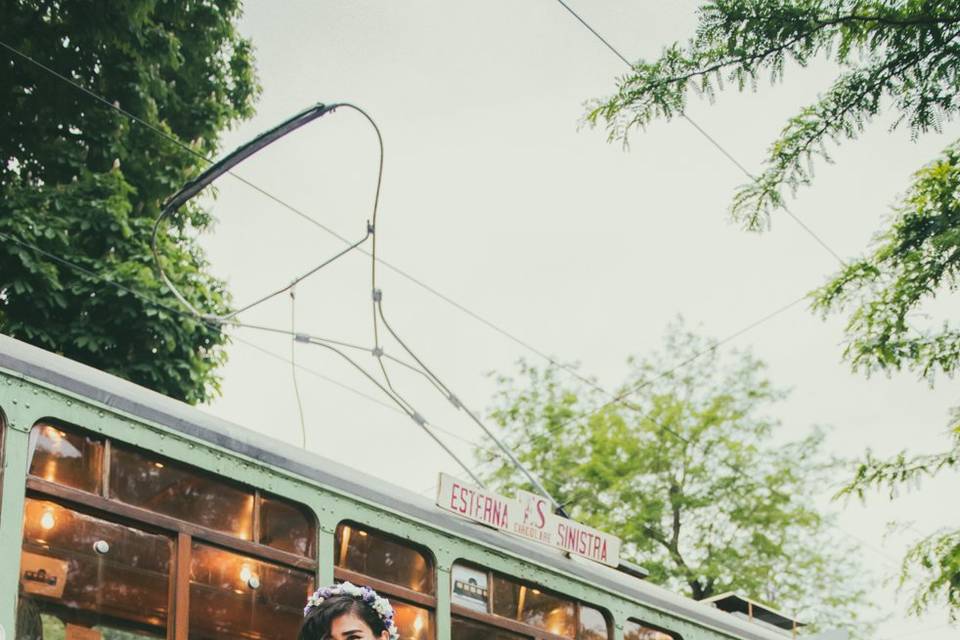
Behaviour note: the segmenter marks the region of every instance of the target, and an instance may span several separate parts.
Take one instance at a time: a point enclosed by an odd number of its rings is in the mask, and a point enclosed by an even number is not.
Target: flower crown
[[[381,618],[389,634],[391,640],[399,640],[399,632],[393,620],[394,616],[394,611],[388,600],[378,595],[375,590],[365,586],[359,587],[347,581],[339,584],[317,590],[308,599],[304,612],[304,616],[308,615],[313,608],[317,607],[326,600],[334,596],[346,595],[359,600],[371,607]]]

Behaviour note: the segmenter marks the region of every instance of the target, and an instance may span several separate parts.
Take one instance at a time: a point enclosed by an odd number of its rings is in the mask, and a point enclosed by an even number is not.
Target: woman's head
[[[304,611],[305,617],[297,640],[396,640],[398,636],[396,628],[393,623],[393,611],[387,600],[378,596],[375,591],[366,587],[357,587],[349,583],[344,583],[336,586],[318,590],[308,600],[307,606]]]

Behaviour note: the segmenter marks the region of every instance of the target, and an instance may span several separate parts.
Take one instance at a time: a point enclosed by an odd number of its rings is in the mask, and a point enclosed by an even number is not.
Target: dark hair
[[[378,636],[387,630],[383,619],[371,606],[359,599],[349,595],[335,595],[325,600],[319,605],[312,608],[306,616],[301,626],[298,636],[298,640],[326,640],[330,637],[331,629],[334,620],[344,615],[352,613],[365,622],[375,636]]]

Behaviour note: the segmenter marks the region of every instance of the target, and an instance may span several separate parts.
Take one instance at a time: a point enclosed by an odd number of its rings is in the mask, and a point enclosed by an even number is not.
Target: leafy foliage
[[[743,92],[767,76],[774,82],[782,81],[790,64],[804,66],[815,59],[831,60],[840,68],[830,87],[812,104],[804,106],[788,122],[768,150],[763,171],[753,181],[739,188],[732,200],[731,215],[751,231],[768,227],[771,213],[784,203],[784,189],[793,193],[812,182],[815,162],[831,160],[828,145],[856,138],[881,110],[895,113],[894,127],[907,125],[914,137],[940,128],[960,111],[960,2],[956,0],[716,0],[702,5],[696,34],[689,42],[668,46],[657,60],[638,62],[630,73],[619,79],[617,93],[594,104],[587,120],[607,125],[610,139],[626,140],[631,128],[682,115],[691,89],[712,99],[728,82]],[[877,236],[871,253],[847,265],[814,295],[814,308],[822,313],[849,312],[845,356],[856,370],[869,372],[911,369],[932,382],[937,374],[954,375],[960,368],[960,327],[949,317],[938,327],[918,329],[917,312],[939,295],[956,294],[960,267],[960,142],[954,142],[933,162],[918,172],[886,229]],[[905,559],[904,577],[921,580],[913,604],[918,612],[938,597],[948,603],[954,615],[960,612],[960,552],[956,545],[960,532],[953,530],[923,539]],[[866,488],[912,481],[918,476],[956,467],[956,447],[944,453],[914,458],[904,454],[889,462],[868,456],[849,490],[861,494]]]
[[[785,395],[763,376],[764,364],[748,354],[722,355],[713,343],[674,325],[663,348],[670,359],[692,359],[690,366],[664,376],[666,355],[632,360],[630,377],[618,393],[637,388],[629,402],[610,404],[600,412],[589,411],[609,399],[594,387],[566,385],[555,368],[542,369],[521,362],[519,378],[502,377],[492,418],[502,427],[509,447],[575,518],[622,537],[625,552],[650,571],[652,581],[679,589],[698,599],[732,590],[747,593],[798,614],[805,621],[838,624],[851,629],[862,594],[857,577],[861,573],[842,543],[829,535],[828,517],[816,510],[809,497],[823,490],[838,462],[822,456],[823,433],[816,429],[800,441],[784,443],[776,439],[777,422],[767,414],[767,408]],[[492,485],[506,492],[524,487],[514,470],[483,450],[477,450]]]
[[[79,265],[125,287],[171,305],[175,302],[153,271],[149,246],[151,227],[162,200],[202,169],[199,158],[4,49],[0,58],[0,233],[17,241],[0,242],[0,331],[119,375],[171,396],[198,403],[217,390],[216,367],[224,361],[224,333],[111,287],[31,250],[32,246]],[[0,39],[157,128],[185,142],[197,154],[215,153],[218,133],[237,119],[250,116],[257,89],[250,44],[235,32],[240,0],[216,1],[129,0],[92,4],[73,0],[32,0],[0,4]],[[162,257],[185,286],[192,303],[214,311],[228,308],[224,284],[205,273],[206,261],[194,237],[212,222],[202,210],[187,207],[161,241]]]
[[[953,144],[940,158],[917,173],[912,186],[900,205],[888,230],[878,237],[871,254],[846,266],[840,274],[816,293],[814,303],[824,313],[853,306],[847,330],[853,338],[846,347],[846,356],[854,366],[871,371],[905,367],[912,368],[931,380],[936,373],[953,374],[960,364],[960,327],[947,319],[937,331],[920,332],[909,315],[940,292],[955,292],[960,284],[960,149]]]
[[[933,603],[947,603],[952,619],[956,620],[960,611],[960,530],[943,529],[922,538],[909,549],[902,562],[900,581],[901,587],[911,587],[913,591],[911,610],[919,614]],[[956,415],[956,425],[953,429],[953,447],[945,452],[911,457],[903,452],[890,460],[877,459],[868,452],[865,460],[859,465],[854,480],[842,491],[840,495],[855,495],[864,500],[869,489],[886,488],[891,499],[895,498],[903,488],[918,488],[923,479],[931,477],[944,470],[960,471],[960,415]]]

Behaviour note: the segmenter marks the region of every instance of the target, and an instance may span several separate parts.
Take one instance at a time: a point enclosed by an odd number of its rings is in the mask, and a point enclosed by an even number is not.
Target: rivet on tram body
[[[258,589],[261,585],[259,577],[254,575],[248,579],[247,583],[249,587],[254,590]]]
[[[108,542],[104,540],[98,540],[93,544],[93,548],[95,552],[101,555],[107,554],[110,550],[110,546]]]

